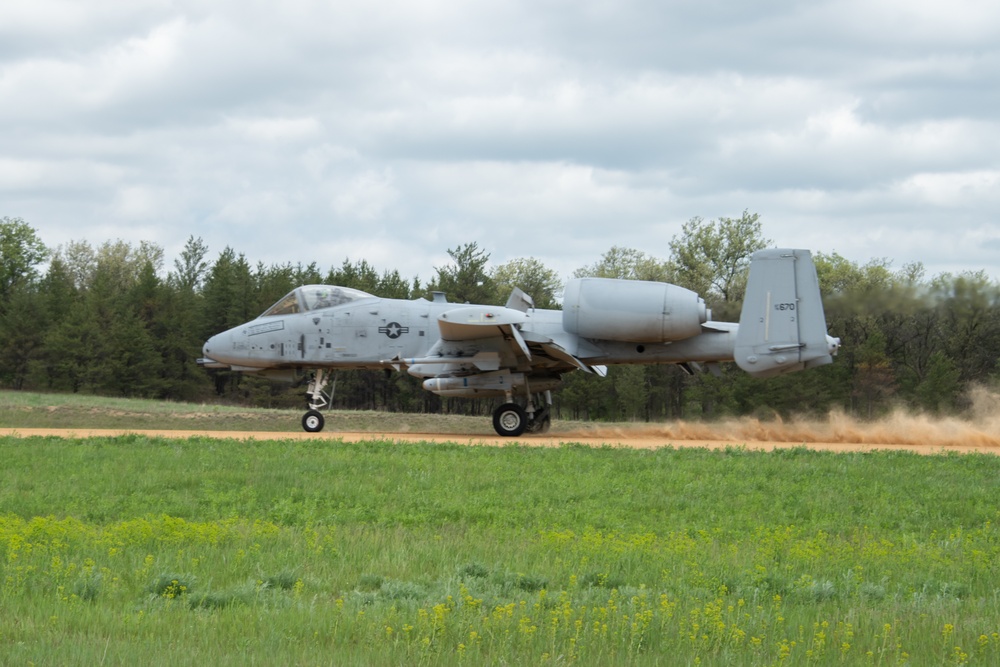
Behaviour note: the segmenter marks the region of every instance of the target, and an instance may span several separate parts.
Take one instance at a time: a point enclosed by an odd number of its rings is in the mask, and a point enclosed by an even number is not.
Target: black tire
[[[527,416],[525,410],[515,403],[508,403],[502,405],[494,411],[493,418],[494,427],[497,434],[503,437],[518,437],[524,432],[527,426]]]
[[[325,424],[325,420],[321,412],[314,410],[310,410],[302,417],[302,426],[306,432],[314,433],[322,431]]]

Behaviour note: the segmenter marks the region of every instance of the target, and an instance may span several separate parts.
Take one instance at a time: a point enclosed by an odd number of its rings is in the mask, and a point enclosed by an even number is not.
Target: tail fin
[[[769,249],[756,252],[752,258],[747,288],[736,338],[734,357],[739,367],[754,376],[767,377],[829,364],[839,348],[840,340],[828,335],[815,267],[808,250],[788,249]]]

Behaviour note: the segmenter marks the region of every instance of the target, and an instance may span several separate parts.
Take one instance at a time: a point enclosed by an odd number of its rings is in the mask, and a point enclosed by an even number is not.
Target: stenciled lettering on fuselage
[[[251,336],[283,330],[284,328],[284,321],[276,321],[252,326],[247,328],[247,335]]]
[[[398,339],[401,335],[409,333],[409,327],[402,326],[396,322],[390,322],[387,326],[378,328],[379,333],[387,335],[388,338],[393,339]]]

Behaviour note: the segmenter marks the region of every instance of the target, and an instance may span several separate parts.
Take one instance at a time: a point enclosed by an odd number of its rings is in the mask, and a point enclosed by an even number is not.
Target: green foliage
[[[200,290],[209,265],[206,259],[208,252],[208,247],[200,237],[196,238],[192,235],[188,239],[180,256],[174,263],[175,270],[170,276],[170,280],[183,295],[192,295]]]
[[[493,287],[496,291],[492,301],[499,304],[505,303],[514,289],[519,288],[533,299],[536,308],[547,309],[558,308],[557,295],[562,291],[562,283],[556,273],[534,258],[518,258],[494,268],[489,272]]]
[[[0,438],[0,603],[4,661],[19,664],[137,664],[168,651],[171,664],[548,664],[664,664],[796,664],[949,663],[993,664],[1000,656],[995,584],[1000,572],[1000,517],[994,501],[999,490],[1000,458],[991,455],[933,456],[887,452],[837,454],[795,449],[768,453],[743,450],[486,447],[368,442],[165,439],[127,436],[96,439]]]
[[[617,366],[611,368],[606,379],[615,397],[614,404],[621,410],[621,414],[613,414],[612,421],[635,421],[645,418],[644,409],[647,403],[648,393],[645,381],[645,368],[641,366]]]
[[[44,345],[44,327],[38,325],[46,320],[42,304],[41,293],[35,289],[22,288],[14,291],[6,298],[3,308],[0,308],[0,341],[4,342],[0,350],[0,380],[16,389],[22,389],[27,382],[32,361],[40,355]]]
[[[181,597],[187,594],[191,589],[191,582],[187,576],[174,574],[161,574],[149,585],[149,591],[151,595],[163,597],[171,599]]]
[[[959,395],[960,383],[959,384],[960,372],[955,363],[941,351],[936,351],[931,355],[925,376],[916,388],[915,393],[917,399],[923,408],[935,414],[953,410],[955,398]]]
[[[677,283],[701,295],[711,307],[743,301],[750,260],[753,253],[770,245],[771,241],[763,237],[759,215],[744,211],[740,219],[723,217],[716,221],[707,222],[696,216],[683,226],[681,237],[672,239],[670,246],[674,263],[677,268]]]
[[[493,285],[486,267],[490,256],[488,252],[480,248],[476,241],[448,250],[453,263],[442,267],[436,267],[437,277],[426,288],[427,295],[434,291],[444,292],[450,301],[458,303],[489,303],[495,296]]]
[[[516,259],[491,268],[489,252],[472,242],[448,250],[452,263],[436,269],[436,277],[424,286],[393,271],[378,272],[366,260],[348,260],[324,274],[316,263],[254,264],[231,247],[223,249],[213,260],[201,238],[190,237],[165,277],[163,251],[153,244],[110,241],[97,246],[75,240],[49,253],[31,227],[21,219],[0,219],[0,385],[11,388],[189,400],[218,400],[278,408],[302,405],[301,388],[223,371],[206,372],[195,364],[209,336],[254,318],[300,283],[337,283],[393,299],[426,296],[433,290],[444,290],[453,302],[504,303],[516,285],[534,298],[537,308],[557,306],[560,278],[535,258]],[[657,420],[681,417],[710,419],[728,415],[822,413],[834,409],[873,418],[900,404],[933,412],[969,409],[969,392],[1000,379],[1000,285],[982,272],[926,277],[919,263],[895,270],[885,257],[858,264],[835,253],[814,255],[830,333],[843,341],[834,366],[760,382],[724,363],[721,379],[707,374],[684,375],[675,367],[610,368],[606,379],[577,372],[568,374],[554,404],[558,415],[601,420]],[[759,216],[745,211],[740,218],[691,219],[671,242],[669,259],[659,259],[642,250],[614,246],[592,265],[579,269],[574,275],[672,281],[697,290],[710,302],[715,320],[735,320],[739,314],[750,254],[766,244]],[[421,390],[420,383],[404,373],[360,371],[339,374],[335,405],[340,408],[488,415],[493,405],[489,400],[442,399]]]
[[[575,278],[590,277],[653,281],[671,282],[674,275],[674,269],[669,263],[657,259],[648,255],[644,252],[636,249],[613,246],[597,263],[577,270],[574,274]]]
[[[912,265],[893,273],[889,260],[877,259],[860,266],[836,255],[817,255],[816,262],[830,330],[842,338],[843,348],[836,363],[845,365],[852,376],[851,409],[861,415],[874,415],[888,410],[892,402],[900,399],[913,406],[935,411],[962,407],[972,386],[989,383],[996,370],[1000,347],[1000,285],[980,273],[938,276],[929,281],[922,280],[922,267]]]
[[[33,281],[37,275],[37,268],[48,256],[48,251],[33,228],[20,218],[5,217],[0,218],[0,315],[6,310],[7,301],[14,290]]]

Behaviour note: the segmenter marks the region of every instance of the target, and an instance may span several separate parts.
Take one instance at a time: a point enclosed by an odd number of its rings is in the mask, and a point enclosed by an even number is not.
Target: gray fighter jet
[[[768,377],[829,364],[841,341],[828,335],[815,268],[808,250],[770,249],[754,253],[739,324],[713,321],[704,301],[692,291],[666,283],[594,278],[573,279],[566,284],[562,310],[536,309],[531,298],[516,288],[504,306],[449,303],[439,292],[432,301],[387,299],[344,287],[313,285],[297,287],[256,319],[212,337],[205,344],[199,365],[290,380],[308,376],[308,410],[301,421],[305,431],[318,432],[325,426],[322,411],[333,398],[326,390],[336,369],[402,369],[423,380],[423,389],[448,397],[500,397],[505,400],[493,413],[494,428],[501,437],[546,432],[550,426],[551,391],[559,385],[564,374],[575,370],[604,376],[608,364],[679,364],[690,373],[703,366],[716,373],[720,362],[733,362],[753,376]]]

